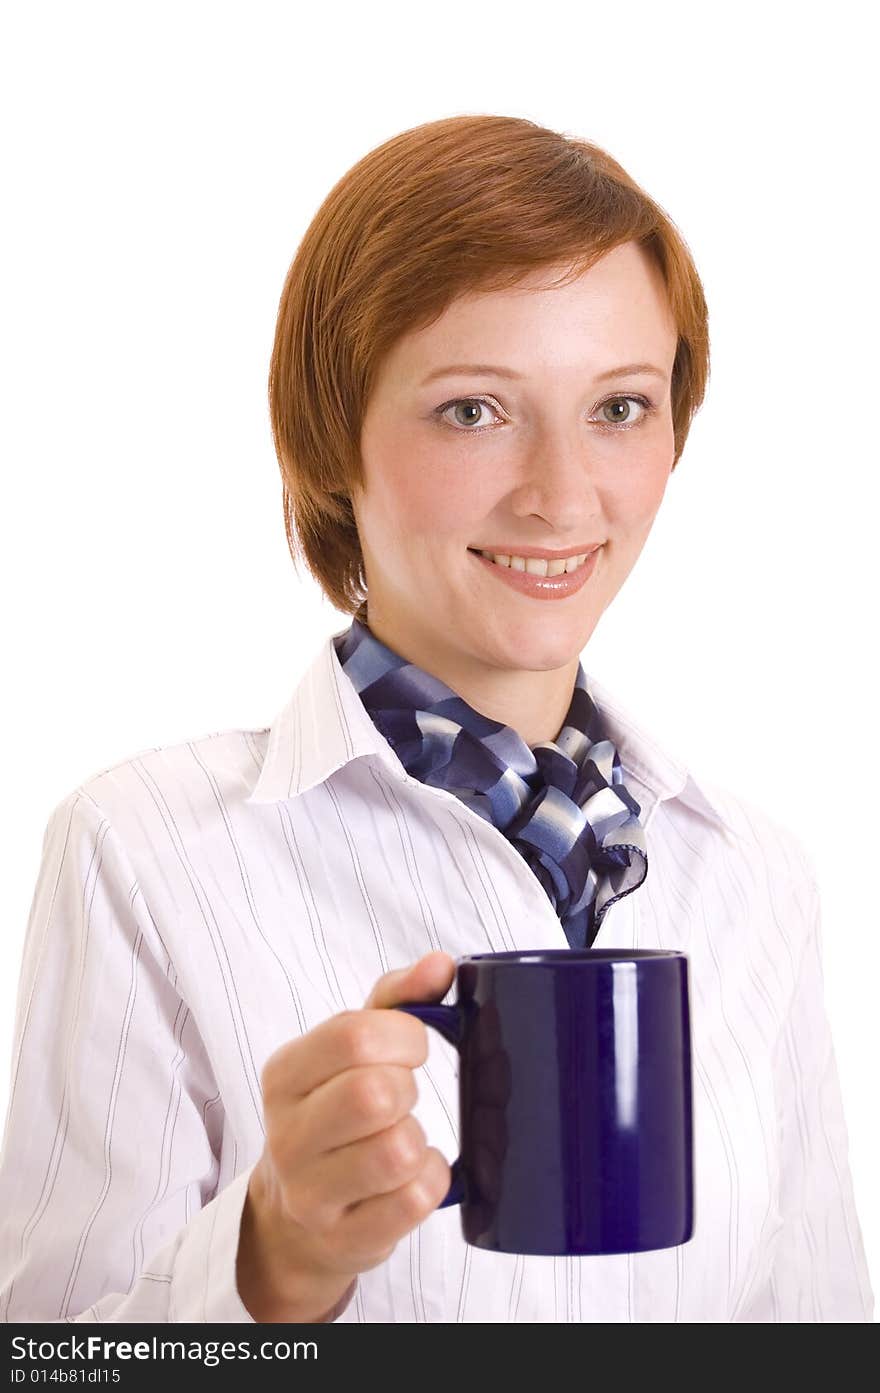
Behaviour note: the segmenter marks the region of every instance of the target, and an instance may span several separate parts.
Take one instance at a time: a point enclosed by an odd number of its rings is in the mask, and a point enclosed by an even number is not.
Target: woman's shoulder
[[[227,727],[226,728],[138,749],[93,771],[62,793],[50,811],[50,820],[77,807],[89,811],[90,815],[108,821],[118,831],[132,835],[134,828],[143,828],[164,809],[173,816],[177,808],[185,808],[198,819],[202,809],[230,803],[245,796],[259,775],[270,727]]]

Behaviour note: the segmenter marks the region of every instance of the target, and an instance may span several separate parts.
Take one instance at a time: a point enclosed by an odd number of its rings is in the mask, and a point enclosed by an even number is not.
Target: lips
[[[567,552],[543,553],[535,549],[526,548],[519,551],[506,546],[477,548],[469,547],[470,552],[501,565],[506,565],[504,561],[497,561],[497,557],[506,557],[508,562],[519,561],[526,562],[524,567],[511,565],[510,569],[527,571],[532,574],[542,574],[538,571],[530,570],[529,563],[536,561],[549,565],[557,565],[562,562],[570,570],[570,563],[573,561],[582,566],[593,552],[599,549],[601,542],[583,545],[580,549]],[[553,574],[563,574],[558,571]]]
[[[592,574],[602,550],[601,545],[589,554],[583,564],[574,571],[553,577],[536,575],[525,571],[513,570],[484,557],[476,549],[468,548],[477,564],[488,569],[498,582],[525,596],[545,601],[564,598],[574,594],[586,584]]]

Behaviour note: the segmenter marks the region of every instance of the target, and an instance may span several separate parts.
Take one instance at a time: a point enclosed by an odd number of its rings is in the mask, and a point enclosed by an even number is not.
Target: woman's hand
[[[407,968],[386,973],[375,984],[362,1009],[342,1012],[282,1046],[268,1060],[261,1074],[266,1132],[264,1151],[252,1173],[242,1219],[236,1278],[242,1301],[256,1321],[301,1323],[333,1319],[343,1296],[349,1296],[357,1275],[387,1260],[401,1238],[423,1221],[443,1199],[451,1183],[451,1169],[440,1151],[428,1145],[422,1127],[410,1111],[419,1097],[413,1071],[429,1057],[426,1025],[406,1013],[384,1009],[402,1002],[440,1001],[451,985],[456,967],[450,954],[434,951]]]

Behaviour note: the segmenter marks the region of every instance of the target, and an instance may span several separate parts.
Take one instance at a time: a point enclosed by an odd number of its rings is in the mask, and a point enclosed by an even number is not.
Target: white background
[[[682,4],[369,6],[193,3],[30,4],[7,12],[0,50],[4,217],[2,227],[2,571],[5,631],[2,925],[0,929],[0,1117],[6,1110],[18,965],[47,817],[75,784],[137,751],[230,727],[267,727],[324,636],[346,623],[311,582],[297,580],[287,552],[266,400],[266,376],[279,294],[300,237],[329,189],[361,155],[402,129],[444,116],[477,111],[522,116],[605,146],[670,214],[690,245],[709,297],[712,381],[643,556],[583,654],[584,665],[701,773],[753,799],[800,836],[815,860],[823,893],[826,990],[846,1108],[855,1192],[875,1290],[880,1276],[877,996],[880,967],[876,878],[880,847],[877,641],[878,305],[871,52],[867,4],[695,6]]]

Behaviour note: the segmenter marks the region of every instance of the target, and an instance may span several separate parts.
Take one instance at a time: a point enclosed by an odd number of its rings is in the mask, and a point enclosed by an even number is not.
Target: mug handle
[[[450,1043],[460,1051],[462,1040],[463,1017],[459,1005],[417,1003],[397,1004],[391,1008],[405,1011],[435,1029]],[[437,1207],[437,1209],[464,1202],[466,1198],[465,1180],[462,1159],[460,1154],[451,1165],[451,1183],[446,1196]]]

